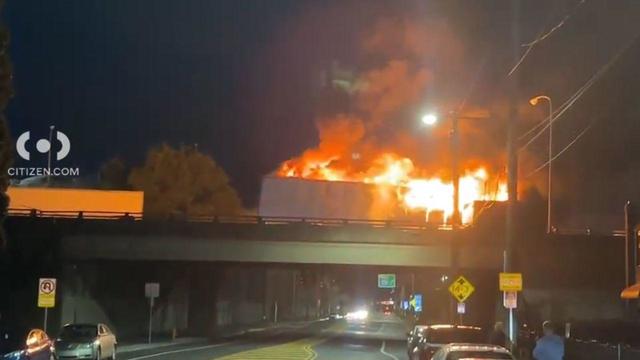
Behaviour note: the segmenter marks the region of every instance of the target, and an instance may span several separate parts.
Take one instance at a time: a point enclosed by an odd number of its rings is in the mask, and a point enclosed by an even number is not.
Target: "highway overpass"
[[[470,268],[498,269],[501,265],[502,249],[498,241],[481,241],[474,229],[450,230],[392,222],[283,219],[237,218],[219,218],[212,221],[180,221],[162,222],[121,219],[116,220],[26,217],[14,218],[14,222],[22,223],[26,231],[46,228],[59,236],[59,255],[66,260],[103,259],[108,260],[194,261],[272,263],[371,265],[422,267],[451,267],[456,257],[460,266]]]

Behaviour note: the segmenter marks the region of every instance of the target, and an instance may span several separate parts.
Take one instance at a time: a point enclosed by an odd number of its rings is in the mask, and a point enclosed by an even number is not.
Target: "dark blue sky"
[[[358,70],[375,60],[362,58],[358,52],[363,33],[381,18],[407,15],[417,19],[441,19],[456,33],[465,49],[465,70],[482,68],[478,84],[468,100],[483,105],[505,81],[505,71],[512,59],[510,43],[510,12],[505,2],[407,0],[403,1],[221,0],[9,0],[2,15],[10,31],[15,93],[7,115],[14,136],[31,129],[35,138],[46,136],[50,123],[69,135],[73,149],[66,162],[80,167],[84,174],[95,172],[104,160],[119,155],[132,164],[140,164],[148,148],[164,142],[176,145],[196,143],[226,169],[247,204],[254,205],[261,177],[274,169],[280,162],[317,143],[314,121],[317,110],[318,74],[336,60]],[[600,118],[582,142],[558,162],[559,189],[579,189],[567,194],[569,201],[589,214],[619,208],[625,198],[640,199],[640,191],[633,181],[639,175],[637,156],[627,155],[640,152],[640,114],[638,102],[640,50],[637,41],[595,88],[567,116],[558,130],[559,145],[568,141],[585,125]],[[640,3],[634,0],[610,1],[591,0],[558,31],[533,51],[522,68],[522,102],[535,93],[547,92],[561,103],[640,30]],[[573,0],[523,2],[522,40],[533,39],[543,26],[553,26],[578,2]],[[464,80],[455,88],[460,98],[465,97],[467,85]],[[435,85],[442,87],[456,81],[446,78]],[[624,189],[602,193],[600,189]],[[616,198],[607,203],[602,197]]]
[[[14,136],[30,129],[37,135],[46,136],[48,125],[53,124],[70,136],[73,148],[69,161],[81,167],[84,173],[95,171],[101,162],[117,154],[134,163],[141,161],[148,147],[165,141],[171,144],[198,143],[201,149],[213,155],[237,179],[246,176],[245,167],[254,175],[257,169],[268,172],[279,161],[274,158],[272,164],[255,164],[259,159],[248,152],[258,150],[247,143],[247,130],[255,120],[242,117],[243,107],[252,106],[238,93],[246,84],[247,71],[253,57],[262,56],[260,46],[269,40],[276,23],[284,21],[295,8],[296,1],[279,1],[276,8],[271,1],[236,2],[155,0],[151,1],[105,0],[45,1],[8,1],[4,15],[11,33],[11,54],[14,65],[15,95],[9,110],[10,125]]]

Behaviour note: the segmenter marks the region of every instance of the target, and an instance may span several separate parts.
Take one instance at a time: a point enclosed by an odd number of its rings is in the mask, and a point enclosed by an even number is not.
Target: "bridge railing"
[[[249,224],[274,226],[283,225],[293,225],[297,224],[330,227],[355,226],[363,226],[377,228],[388,228],[412,230],[451,230],[452,226],[445,224],[439,224],[407,220],[354,219],[318,218],[286,217],[266,217],[247,215],[194,216],[185,216],[179,215],[167,217],[165,221],[181,221],[199,223]],[[18,217],[79,219],[110,220],[143,220],[143,213],[73,210],[57,211],[30,209],[8,209],[9,216]]]
[[[263,217],[255,215],[232,215],[198,216],[175,215],[162,219],[168,221],[202,223],[247,224],[266,225],[289,225],[302,224],[327,227],[362,226],[373,228],[391,228],[403,230],[454,230],[450,224],[431,223],[424,221],[400,219],[389,220],[379,219],[348,219],[326,218],[280,217]],[[102,211],[62,210],[58,211],[31,209],[16,209],[10,208],[8,212],[9,216],[20,217],[54,218],[77,219],[112,220],[144,220],[143,212],[118,212]],[[554,229],[553,234],[558,236],[569,235],[610,235],[618,237],[624,237],[625,231],[619,230],[593,232],[590,228],[582,229],[562,228],[564,229]],[[461,228],[470,226],[466,225]],[[151,220],[159,220],[155,218]]]

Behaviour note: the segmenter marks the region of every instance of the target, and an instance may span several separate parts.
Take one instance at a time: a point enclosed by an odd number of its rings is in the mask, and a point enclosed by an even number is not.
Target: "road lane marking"
[[[192,351],[196,351],[201,350],[215,348],[231,344],[234,342],[227,342],[223,343],[209,345],[196,347],[180,349],[151,354],[137,357],[130,358],[127,360],[138,360],[152,358],[160,356]]]
[[[392,354],[385,351],[386,343],[386,341],[383,341],[381,346],[380,351],[382,354],[387,356],[394,360],[399,360],[396,356]]]
[[[221,360],[279,360],[316,360],[317,354],[313,349],[313,347],[327,340],[326,339],[314,338],[307,338],[291,342],[242,351],[237,353],[224,356],[216,359]]]

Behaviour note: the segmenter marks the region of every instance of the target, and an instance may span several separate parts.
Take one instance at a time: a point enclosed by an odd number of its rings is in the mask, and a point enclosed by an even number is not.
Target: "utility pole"
[[[50,186],[51,163],[52,149],[52,142],[53,132],[56,126],[52,125],[49,128],[49,142],[48,157],[47,174],[46,178],[47,182],[47,186]]]
[[[461,217],[459,207],[459,171],[458,162],[459,140],[458,117],[455,113],[452,119],[452,127],[450,136],[451,148],[450,150],[451,154],[451,162],[452,170],[451,168],[453,189],[453,206],[452,219],[451,223],[454,228],[459,227],[461,223]]]
[[[508,198],[506,216],[505,243],[504,262],[504,272],[513,272],[513,244],[515,233],[515,213],[517,202],[517,173],[518,169],[517,156],[517,152],[514,141],[518,114],[519,72],[517,71],[513,73],[509,83],[511,85],[509,91],[509,111],[507,129],[507,166]],[[515,62],[519,60],[521,49],[519,28],[520,12],[520,0],[512,0],[512,25],[511,23],[513,57]],[[517,345],[517,322],[513,310],[509,308],[508,317],[508,334],[514,349]]]
[[[626,288],[636,284],[636,269],[638,265],[638,239],[636,229],[635,206],[628,200],[624,207],[625,213],[625,268],[626,272],[625,277],[625,282]]]

